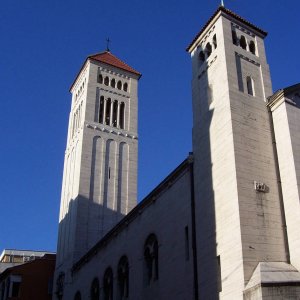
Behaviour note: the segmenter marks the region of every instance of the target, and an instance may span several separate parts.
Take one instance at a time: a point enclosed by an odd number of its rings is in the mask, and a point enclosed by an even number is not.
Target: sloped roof
[[[106,52],[103,52],[88,56],[88,58],[94,60],[113,66],[138,75],[140,76],[142,74],[140,73],[128,65],[124,62],[108,51],[104,51]]]
[[[100,62],[108,65],[113,66],[131,73],[138,75],[139,79],[141,77],[141,73],[134,69],[124,62],[118,58],[109,51],[105,51],[91,55],[88,56],[82,66],[71,86],[70,89],[71,90],[83,68],[88,60],[92,60]]]
[[[240,22],[244,23],[244,24],[258,32],[264,36],[268,35],[266,34],[268,33],[259,28],[243,18],[235,13],[228,9],[223,6],[219,6],[217,10],[215,12],[202,28],[198,34],[195,37],[186,49],[187,53],[188,52],[199,37],[205,30],[217,15],[221,12],[225,13],[226,14]]]

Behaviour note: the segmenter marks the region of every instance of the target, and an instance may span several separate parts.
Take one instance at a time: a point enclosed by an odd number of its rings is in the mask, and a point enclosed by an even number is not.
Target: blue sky
[[[142,73],[139,88],[139,172],[138,187],[140,200],[150,192],[157,184],[185,158],[192,149],[191,142],[192,117],[191,110],[191,68],[189,55],[184,50],[219,5],[220,1],[172,0],[132,1],[68,0],[60,1],[2,0],[0,10],[0,71],[1,108],[0,113],[0,186],[1,190],[0,227],[0,251],[4,248],[56,250],[58,215],[64,154],[71,97],[68,90],[87,55],[105,50],[107,36],[111,39],[111,52]],[[225,6],[269,33],[266,42],[267,56],[271,72],[274,90],[299,82],[299,41],[300,31],[299,20],[300,2],[289,0],[283,1],[259,0],[247,1],[225,0]]]

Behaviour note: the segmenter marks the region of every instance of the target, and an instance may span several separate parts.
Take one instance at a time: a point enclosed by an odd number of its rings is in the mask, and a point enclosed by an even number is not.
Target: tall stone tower
[[[60,286],[69,282],[68,273],[73,263],[78,259],[112,228],[115,224],[137,204],[137,156],[138,152],[137,131],[137,119],[138,99],[137,95],[138,83],[141,74],[126,64],[108,51],[88,56],[71,87],[72,101],[69,122],[67,144],[65,154],[64,169],[59,220],[59,231],[57,255],[56,280],[59,275]]]
[[[272,90],[268,64],[266,59],[264,43],[265,32],[229,10],[221,6],[195,38],[186,50],[191,54],[192,64],[193,128],[193,139],[196,209],[199,286],[200,299],[254,299],[254,293],[263,294],[264,274],[272,277],[271,283],[278,282],[286,275],[296,271],[289,263],[289,256],[279,172],[271,118],[267,106],[267,98],[272,95]]]

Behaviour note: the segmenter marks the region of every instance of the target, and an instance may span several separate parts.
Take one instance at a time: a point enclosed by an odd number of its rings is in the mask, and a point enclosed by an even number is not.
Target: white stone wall
[[[183,169],[180,174],[170,180],[158,193],[154,191],[150,196],[133,211],[122,225],[116,227],[110,237],[105,244],[95,249],[90,256],[83,258],[83,262],[80,268],[74,271],[71,284],[66,284],[65,289],[64,299],[72,299],[77,291],[81,292],[82,299],[89,299],[91,283],[95,277],[99,278],[101,293],[103,298],[103,276],[107,267],[112,267],[113,273],[114,299],[118,299],[117,267],[120,258],[124,255],[128,256],[129,266],[129,299],[142,300],[152,299],[160,300],[170,299],[187,300],[193,299],[193,266],[192,243],[191,216],[190,177],[189,169]],[[157,236],[159,248],[158,252],[159,262],[159,268],[158,280],[146,285],[144,281],[144,243],[151,232]],[[185,229],[187,225],[189,233],[188,249],[189,253],[189,260],[186,256],[186,246]]]
[[[282,189],[283,192],[284,206],[288,236],[291,264],[300,270],[300,201],[299,203],[300,195],[299,193],[300,189],[300,111],[299,107],[289,103],[282,99],[280,104],[272,111],[278,156],[279,161]]]

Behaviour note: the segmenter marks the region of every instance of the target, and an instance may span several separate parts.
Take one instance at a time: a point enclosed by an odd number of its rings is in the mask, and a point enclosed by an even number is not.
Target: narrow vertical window
[[[212,51],[212,47],[210,43],[207,43],[205,50],[207,58],[208,57],[211,55]]]
[[[106,269],[103,279],[103,288],[104,300],[112,300],[113,298],[113,273],[111,268],[110,267]]]
[[[232,41],[234,45],[238,45],[238,40],[237,35],[235,30],[232,30]]]
[[[125,125],[125,104],[123,101],[120,106],[120,122],[119,120],[120,128],[123,129],[124,129]]]
[[[111,100],[109,97],[106,102],[106,115],[105,119],[106,117],[105,123],[106,125],[110,125],[110,121],[111,107]]]
[[[205,55],[203,51],[201,50],[199,53],[199,57],[200,65],[202,65],[202,64],[205,60]]]
[[[75,295],[74,300],[81,300],[81,294],[78,290]]]
[[[116,99],[113,103],[113,112],[112,121],[112,125],[113,127],[117,127],[117,116],[118,106],[118,102]]]
[[[117,83],[117,87],[120,91],[122,88],[122,83],[123,82],[119,81]]]
[[[94,279],[91,285],[90,295],[90,299],[93,300],[99,300],[100,293],[99,282],[98,278],[94,278]]]
[[[126,93],[128,90],[128,84],[126,83],[124,83],[123,89]]]
[[[115,79],[112,79],[111,82],[111,87],[115,88],[116,83]]]
[[[103,123],[104,111],[104,96],[102,96],[100,97],[100,101],[99,116],[99,123],[103,124],[104,122]]]
[[[247,45],[246,38],[242,35],[240,39],[240,45],[245,51],[247,47]]]
[[[106,76],[104,80],[104,83],[107,87],[109,84],[109,78]]]
[[[188,262],[190,256],[189,251],[189,235],[188,226],[186,226],[185,229],[185,258]]]
[[[214,49],[218,48],[217,47],[217,42],[216,33],[213,37],[213,41]]]
[[[249,76],[248,75],[246,79],[247,87],[247,91],[249,95],[254,96],[254,86],[253,79]]]
[[[249,49],[252,54],[256,55],[256,49],[254,41],[250,41],[249,45]]]
[[[103,78],[102,73],[101,75],[99,68],[98,70],[98,78],[97,79],[98,83],[102,84],[103,82]]]
[[[144,246],[144,255],[145,275],[145,281],[148,286],[151,282],[158,280],[158,269],[159,265],[158,264],[158,242],[156,237],[154,234],[150,234],[147,239]]]
[[[128,260],[126,256],[123,256],[120,260],[118,266],[118,279],[119,297],[117,297],[121,300],[126,299],[128,299],[129,293],[129,269]]]

